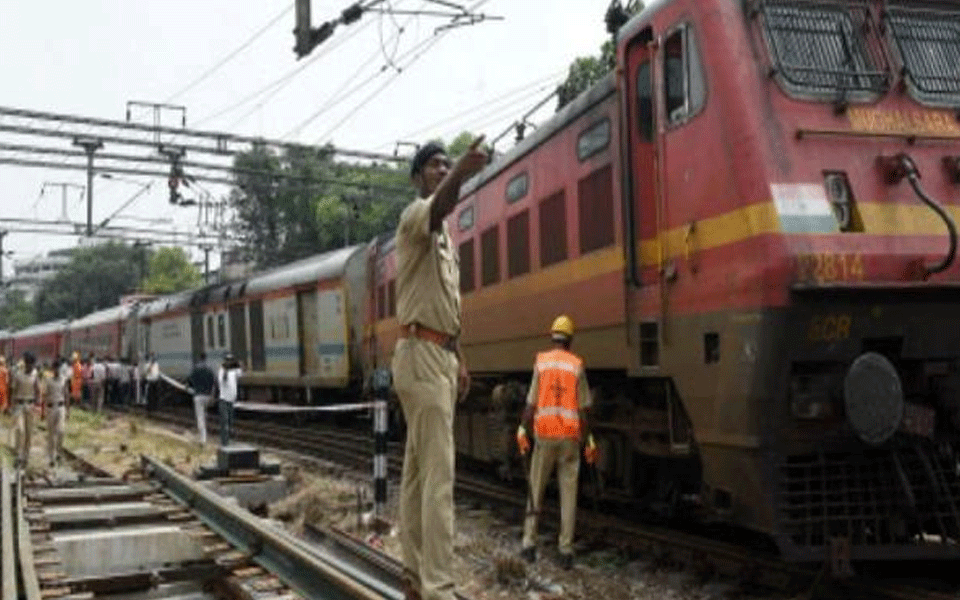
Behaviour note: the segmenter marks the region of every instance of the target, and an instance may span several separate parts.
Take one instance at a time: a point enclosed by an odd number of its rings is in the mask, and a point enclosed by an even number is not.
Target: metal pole
[[[388,419],[387,400],[379,399],[374,402],[374,430],[375,452],[373,464],[374,488],[374,516],[377,523],[381,522],[384,515],[387,498],[387,443]]]
[[[209,254],[211,250],[211,246],[203,246],[204,256],[204,283],[209,285]]]
[[[86,235],[90,238],[93,234],[92,214],[93,194],[93,161],[95,152],[104,146],[102,140],[89,138],[75,138],[73,144],[83,148],[87,155],[87,220]]]

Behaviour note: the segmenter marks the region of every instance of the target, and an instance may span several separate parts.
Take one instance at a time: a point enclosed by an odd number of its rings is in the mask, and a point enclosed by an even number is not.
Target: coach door
[[[265,348],[265,337],[264,318],[263,301],[259,299],[250,302],[249,307],[250,334],[251,348],[251,370],[256,371],[266,371]]]
[[[245,306],[242,302],[229,306],[230,348],[236,359],[247,369],[247,348]]]
[[[300,337],[301,375],[315,375],[319,369],[317,350],[318,328],[317,291],[312,290],[298,293],[297,297],[300,314],[298,320],[300,331]]]

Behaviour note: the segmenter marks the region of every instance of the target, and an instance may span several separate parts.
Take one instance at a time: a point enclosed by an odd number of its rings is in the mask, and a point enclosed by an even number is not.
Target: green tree
[[[4,329],[13,330],[23,328],[36,322],[34,305],[26,300],[22,291],[17,290],[8,292],[0,307],[0,329]]]
[[[202,279],[200,272],[190,261],[185,251],[178,247],[161,247],[150,256],[147,272],[140,285],[141,292],[155,294],[167,294],[200,286]]]
[[[70,262],[42,285],[35,299],[36,318],[38,322],[67,318],[76,318],[97,310],[118,304],[120,297],[136,290],[142,275],[142,266],[145,249],[116,242],[76,249]]]
[[[556,92],[558,100],[557,107],[558,111],[600,80],[616,66],[616,49],[612,39],[608,39],[601,46],[599,54],[595,56],[581,57],[574,59],[569,68],[567,77],[558,87]],[[643,2],[634,0],[623,7],[616,1],[611,3],[606,15],[608,32],[614,34],[621,24],[631,16],[640,12],[644,6]]]
[[[395,226],[399,213],[411,193],[404,167],[379,164],[354,164],[334,161],[331,149],[293,149],[281,155],[262,148],[240,156],[235,161],[235,186],[229,197],[229,202],[236,212],[235,231],[244,242],[245,254],[262,268],[277,265],[360,241],[365,241]]]

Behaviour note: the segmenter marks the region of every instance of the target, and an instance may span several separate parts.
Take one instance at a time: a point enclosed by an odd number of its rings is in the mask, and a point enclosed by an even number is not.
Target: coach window
[[[591,126],[579,135],[577,142],[577,154],[580,161],[583,161],[607,148],[611,138],[611,126],[609,118],[604,118]]]
[[[693,29],[688,25],[682,25],[668,36],[664,44],[664,75],[665,111],[668,124],[675,125],[685,122],[698,113],[704,105],[706,94],[704,77]]]
[[[506,190],[506,199],[509,204],[517,201],[524,197],[527,193],[529,180],[527,173],[523,172],[515,176],[507,183]]]
[[[208,346],[211,348],[215,348],[214,326],[213,319],[213,315],[207,315],[207,340],[209,340]]]
[[[226,346],[226,335],[225,316],[222,312],[221,314],[217,315],[217,334],[218,346],[222,348]]]

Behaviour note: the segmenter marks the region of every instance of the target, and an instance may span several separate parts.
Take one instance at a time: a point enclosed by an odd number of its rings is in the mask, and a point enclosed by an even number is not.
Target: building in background
[[[25,301],[32,302],[44,281],[51,278],[61,269],[70,262],[73,249],[69,248],[52,251],[26,259],[19,259],[14,261],[14,277],[5,280],[4,295],[17,291],[21,292]]]

